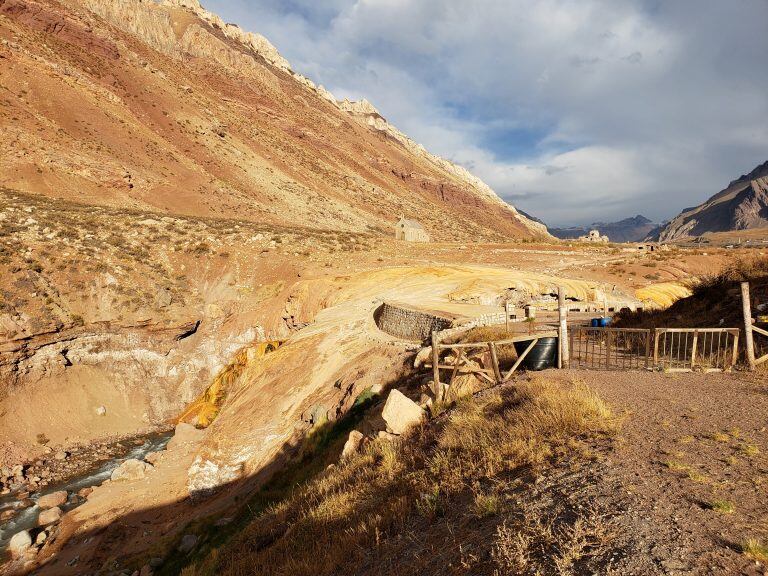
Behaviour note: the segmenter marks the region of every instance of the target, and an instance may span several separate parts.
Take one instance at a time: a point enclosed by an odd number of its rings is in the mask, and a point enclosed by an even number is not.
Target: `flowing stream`
[[[69,493],[68,501],[60,508],[65,512],[76,507],[86,501],[77,497],[77,492],[84,488],[97,486],[109,478],[114,470],[125,461],[132,458],[142,460],[148,453],[163,450],[173,434],[172,430],[171,432],[150,435],[144,438],[145,443],[134,447],[122,456],[112,459],[84,474],[55,485],[48,486],[43,490],[29,496],[36,504],[22,510],[5,523],[0,524],[0,563],[7,560],[7,547],[12,536],[23,530],[30,530],[37,527],[37,519],[40,511],[36,503],[40,496],[65,489]],[[6,510],[22,507],[16,495],[12,493],[5,496],[0,497],[0,513]]]

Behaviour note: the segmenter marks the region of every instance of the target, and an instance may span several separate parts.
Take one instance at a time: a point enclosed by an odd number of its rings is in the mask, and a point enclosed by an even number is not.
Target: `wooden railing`
[[[433,332],[432,338],[431,366],[433,373],[433,391],[436,399],[442,400],[444,391],[440,383],[450,386],[456,377],[471,374],[489,385],[498,385],[507,382],[520,366],[529,353],[541,338],[557,337],[559,332],[549,331],[519,336],[502,340],[477,342],[441,343],[437,332]],[[499,351],[504,347],[513,345],[520,342],[530,342],[525,350],[517,356],[512,365],[507,370],[502,370],[502,364],[499,359]],[[441,370],[446,371],[451,375],[447,378],[441,380]],[[441,358],[445,350],[450,351],[446,358]]]

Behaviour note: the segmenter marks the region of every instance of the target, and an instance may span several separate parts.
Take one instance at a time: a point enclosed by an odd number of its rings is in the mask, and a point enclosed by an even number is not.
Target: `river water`
[[[163,450],[173,434],[172,430],[171,432],[150,435],[144,438],[145,443],[134,447],[122,456],[112,459],[84,474],[55,485],[48,486],[43,490],[34,494],[30,497],[36,504],[22,510],[7,522],[0,524],[0,563],[7,561],[8,557],[7,547],[12,536],[23,530],[30,530],[37,527],[37,519],[40,511],[36,503],[40,496],[65,489],[70,494],[67,503],[60,508],[65,512],[82,504],[84,500],[77,498],[77,492],[84,488],[97,486],[109,478],[114,470],[125,461],[132,458],[142,460],[148,453]],[[20,508],[20,504],[14,493],[0,497],[0,512],[15,508]]]

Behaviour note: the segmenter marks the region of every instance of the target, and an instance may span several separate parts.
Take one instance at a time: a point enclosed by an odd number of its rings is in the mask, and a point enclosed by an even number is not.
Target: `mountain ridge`
[[[629,242],[642,240],[657,226],[651,220],[639,214],[633,217],[629,217],[615,222],[597,222],[593,223],[588,226],[576,226],[565,228],[548,227],[549,232],[554,236],[561,239],[574,239],[587,234],[592,229],[597,229],[603,234],[607,235],[611,241],[620,242]]]
[[[698,236],[710,232],[723,232],[768,227],[768,160],[749,172],[731,181],[728,186],[699,205],[684,210],[664,227],[648,238],[665,242],[675,241]]]
[[[386,223],[401,213],[420,220],[434,238],[443,240],[500,239],[547,235],[545,227],[526,218],[465,169],[431,154],[388,123],[369,103],[338,102],[327,90],[296,73],[266,38],[226,23],[193,0],[138,1],[74,0],[66,6],[53,0],[0,0],[0,53],[3,63],[0,80],[14,96],[0,110],[0,124],[9,136],[0,147],[0,186],[95,204],[165,211],[169,213],[221,217],[235,213],[246,219],[284,225],[298,221],[309,226],[361,232],[388,233]]]

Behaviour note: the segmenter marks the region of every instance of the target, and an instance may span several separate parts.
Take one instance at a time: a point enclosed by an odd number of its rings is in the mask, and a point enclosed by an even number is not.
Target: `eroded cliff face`
[[[521,215],[465,169],[432,155],[388,123],[369,103],[338,103],[330,93],[294,71],[265,38],[226,23],[193,1],[77,0],[65,5],[49,0],[4,0],[1,5],[0,84],[13,95],[0,112],[0,125],[7,136],[0,145],[0,186],[101,204],[135,207],[196,216],[224,216],[231,214],[254,221],[390,234],[388,222],[401,213],[420,220],[434,239],[497,240],[547,234],[544,228]]]
[[[284,337],[313,320],[314,314],[325,306],[328,295],[318,283],[311,295],[299,283],[301,270],[311,263],[308,247],[325,254],[339,246],[335,234],[301,234],[252,224],[169,217],[48,200],[0,190],[0,438],[34,448],[38,434],[60,444],[142,429],[170,421],[195,398],[240,348],[268,337]],[[354,238],[350,248],[366,245],[367,238]]]

